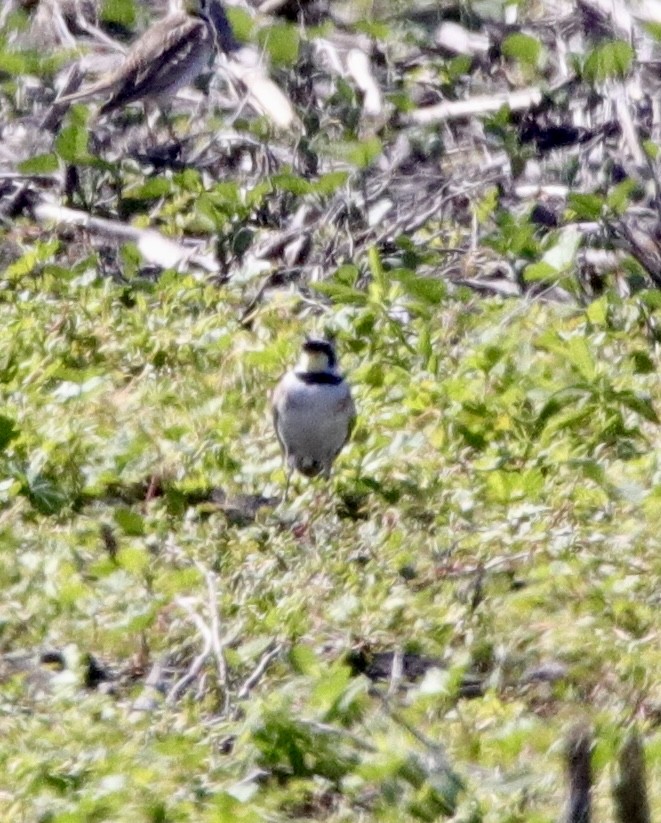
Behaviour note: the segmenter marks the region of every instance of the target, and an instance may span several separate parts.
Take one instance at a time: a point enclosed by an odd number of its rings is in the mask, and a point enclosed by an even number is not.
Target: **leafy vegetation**
[[[560,740],[574,718],[589,718],[598,729],[597,799],[604,814],[616,744],[633,718],[647,725],[652,797],[659,797],[658,766],[658,560],[659,499],[657,437],[658,359],[650,339],[659,310],[606,295],[585,310],[477,299],[466,292],[426,302],[404,277],[337,297],[316,322],[336,332],[360,408],[360,426],[329,487],[302,481],[289,508],[262,507],[254,521],[235,522],[210,500],[210,489],[277,496],[284,478],[267,411],[267,391],[292,359],[309,321],[294,316],[288,303],[266,305],[248,333],[237,321],[241,291],[176,276],[116,285],[88,270],[69,274],[46,267],[39,273],[16,278],[2,296],[2,625],[4,650],[66,649],[64,668],[45,686],[33,671],[14,673],[3,681],[1,752],[9,819],[223,820],[277,816],[430,820],[456,807],[462,820],[552,820],[564,794]],[[173,702],[158,698],[149,712],[134,709],[146,665],[163,655],[181,676],[205,644],[200,624],[218,632],[222,673],[210,652],[203,671]],[[443,661],[401,692],[351,674],[350,660],[356,649],[398,649]],[[83,688],[91,654],[113,679],[110,693]],[[237,696],[261,659],[276,647],[277,653],[254,689]],[[483,680],[484,695],[472,701],[459,696],[468,673]],[[559,672],[549,683],[543,672],[552,664]]]
[[[123,110],[110,125],[93,121],[88,106],[75,105],[49,136],[29,119],[65,58],[22,42],[27,14],[1,15],[0,90],[6,174],[0,184],[0,808],[2,820],[68,823],[95,821],[428,821],[451,817],[461,823],[549,823],[559,819],[566,795],[564,740],[578,722],[594,728],[594,817],[612,820],[615,763],[632,726],[642,731],[653,819],[661,813],[660,561],[661,481],[659,441],[661,308],[653,250],[639,246],[641,181],[612,162],[597,183],[556,148],[610,139],[608,128],[578,135],[553,119],[577,92],[562,88],[521,116],[507,106],[445,123],[414,119],[434,102],[484,95],[488,74],[516,87],[547,80],[551,64],[547,28],[504,31],[489,72],[483,55],[441,57],[419,17],[380,21],[377,5],[354,28],[378,40],[387,59],[373,61],[388,104],[373,123],[349,71],[324,74],[310,56],[315,38],[333,38],[335,24],[304,25],[230,10],[237,38],[260,44],[295,103],[302,132],[280,133],[264,118],[233,111],[232,131],[218,117],[220,93],[211,87],[209,110],[191,123],[190,108],[173,113],[174,145],[149,144],[141,118]],[[329,482],[296,479],[290,502],[278,505],[285,478],[268,408],[268,394],[310,332],[333,334],[359,409],[358,425]],[[637,58],[627,39],[601,38],[569,61],[595,101],[602,84],[628,76]],[[565,193],[545,224],[533,212],[558,195],[516,194],[521,169],[533,158]],[[106,0],[98,20],[129,40],[143,10],[129,0]],[[50,199],[91,220],[53,227],[39,210]],[[597,233],[627,250],[593,272]],[[504,152],[511,176],[484,166],[487,152]],[[187,253],[169,266],[167,241]],[[646,158],[656,156],[652,138],[642,141]]]

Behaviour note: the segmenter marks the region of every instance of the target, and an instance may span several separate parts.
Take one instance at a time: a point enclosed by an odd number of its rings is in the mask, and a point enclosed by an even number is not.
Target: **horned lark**
[[[283,376],[273,393],[272,408],[275,430],[283,452],[287,471],[287,480],[284,497],[286,498],[293,469],[310,478],[321,473],[325,478],[329,477],[332,464],[350,436],[355,419],[355,408],[349,386],[338,369],[335,349],[330,341],[319,339],[307,339],[303,345],[301,358],[297,366]]]
[[[105,114],[134,101],[153,100],[162,106],[167,105],[178,89],[190,83],[208,67],[214,54],[219,51],[230,52],[238,47],[220,0],[186,0],[186,10],[173,12],[147,29],[131,47],[120,66],[113,72],[96,83],[57,100],[56,105],[103,95],[110,95],[98,113]]]

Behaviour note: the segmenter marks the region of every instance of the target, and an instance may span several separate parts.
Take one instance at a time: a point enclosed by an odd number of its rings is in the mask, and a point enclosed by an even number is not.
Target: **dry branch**
[[[245,699],[259,682],[271,663],[279,657],[284,648],[284,643],[276,643],[270,645],[260,659],[256,667],[237,692],[237,699]]]
[[[651,815],[647,792],[644,750],[639,732],[634,728],[628,734],[621,749],[618,762],[619,772],[613,788],[617,823],[651,823]]]
[[[39,222],[82,227],[91,233],[118,241],[134,243],[146,261],[164,268],[185,269],[193,265],[211,273],[219,273],[220,267],[216,260],[209,255],[204,255],[173,240],[152,229],[139,229],[122,222],[95,217],[85,212],[45,202],[39,202],[33,208],[34,215]]]
[[[566,745],[566,766],[569,789],[569,795],[565,823],[590,823],[591,817],[591,763],[592,733],[589,727],[581,723],[570,731]]]
[[[408,115],[408,122],[419,125],[426,125],[450,120],[475,116],[483,116],[497,112],[506,105],[513,111],[523,110],[539,104],[542,99],[542,91],[537,87],[512,92],[480,96],[454,102],[445,102],[414,111]]]

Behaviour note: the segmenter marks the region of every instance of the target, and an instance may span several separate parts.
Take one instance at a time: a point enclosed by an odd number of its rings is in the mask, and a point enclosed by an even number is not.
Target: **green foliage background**
[[[1,635],[4,650],[65,648],[68,664],[47,688],[23,673],[2,681],[2,790],[9,820],[231,820],[318,816],[327,819],[433,819],[453,804],[457,785],[432,756],[438,743],[463,783],[457,820],[553,820],[563,799],[562,736],[575,720],[586,717],[598,730],[596,803],[605,810],[616,747],[627,725],[636,718],[645,727],[652,797],[659,797],[658,597],[660,496],[657,436],[658,358],[649,331],[659,318],[655,292],[627,302],[606,295],[583,310],[479,299],[467,293],[420,298],[420,284],[376,279],[366,292],[344,287],[317,321],[297,318],[290,300],[267,304],[247,332],[237,321],[240,294],[230,285],[218,289],[186,276],[166,275],[157,283],[112,284],[87,269],[69,273],[46,266],[39,272],[11,278],[1,297],[2,398]],[[303,332],[320,325],[335,331],[361,415],[354,442],[340,458],[330,488],[301,481],[289,510],[262,509],[254,522],[232,523],[218,507],[190,502],[214,487],[243,493],[278,493],[284,480],[267,410],[267,392],[295,356]],[[203,678],[171,705],[158,696],[151,711],[137,712],[132,703],[141,690],[136,659],[166,654],[186,668],[203,643],[186,607],[210,622],[207,585],[212,578],[227,671],[223,685],[210,657]],[[440,657],[449,668],[432,670],[404,693],[375,694],[364,677],[351,678],[345,656],[361,644]],[[88,653],[122,675],[116,694],[85,690],[81,681]],[[244,700],[236,694],[264,652],[276,642],[283,650]],[[457,697],[462,676],[470,670],[485,679],[485,696],[471,701]],[[525,673],[551,663],[565,667],[557,682],[537,682]],[[101,540],[100,525],[111,526],[118,544],[114,560]],[[156,475],[164,493],[147,501],[141,484]]]
[[[559,819],[565,798],[564,739],[578,721],[594,728],[595,820],[612,819],[611,786],[622,741],[632,725],[642,730],[653,818],[661,815],[661,606],[660,295],[631,257],[591,295],[576,275],[577,235],[568,224],[622,215],[638,195],[633,181],[572,195],[561,228],[541,232],[528,215],[510,212],[488,180],[454,219],[435,214],[416,230],[365,248],[314,282],[256,292],[269,275],[250,256],[254,240],[304,205],[361,199],[370,171],[397,137],[391,122],[376,136],[359,134],[360,100],[348,81],[340,80],[329,97],[327,125],[307,110],[306,170],[270,166],[255,180],[215,178],[194,168],[146,170],[135,158],[111,163],[92,153],[87,109],[75,106],[49,150],[23,161],[19,173],[39,176],[76,166],[70,206],[205,242],[232,265],[222,283],[189,273],[151,271],[131,244],[113,249],[35,224],[28,211],[1,214],[0,361],[0,819],[71,823],[98,821],[429,821],[451,816],[462,823],[550,823]],[[268,410],[268,394],[309,332],[333,333],[359,408],[359,424],[328,485],[298,479],[289,505],[273,507],[285,480]],[[440,275],[449,249],[465,241],[474,224],[490,249],[524,262],[522,282],[563,288],[568,302],[482,297]],[[1,101],[16,100],[23,75],[50,78],[59,61],[4,42],[0,54]],[[595,84],[629,72],[634,55],[627,44],[615,41],[575,60],[581,81]],[[355,671],[355,659],[382,653],[436,662],[420,677],[373,681]],[[502,55],[512,76],[537,79],[547,55],[539,40],[521,33],[506,39]],[[298,59],[305,43],[292,23],[253,33],[283,73]],[[517,162],[526,157],[505,109],[487,120],[485,132]],[[417,157],[445,160],[436,126],[412,134]],[[445,88],[465,75],[469,60],[436,63],[427,83]],[[233,124],[268,156],[270,128],[264,119]],[[327,224],[321,210],[314,240],[351,236],[351,208],[345,223]],[[389,99],[402,117],[415,105],[406,82]],[[115,25],[133,25],[134,3],[115,3]],[[253,518],[241,504],[241,496],[266,499]],[[400,30],[373,22],[374,35],[386,40]],[[249,31],[252,19],[235,10],[233,24]],[[621,299],[610,281],[625,281],[631,296]],[[468,699],[466,683],[480,682],[482,695]],[[160,660],[161,678],[145,682]],[[107,675],[98,685],[93,663]]]

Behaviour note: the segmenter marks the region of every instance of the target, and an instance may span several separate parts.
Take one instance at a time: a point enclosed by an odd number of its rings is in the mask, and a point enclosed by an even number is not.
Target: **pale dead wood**
[[[478,96],[470,99],[453,102],[446,102],[413,111],[408,116],[409,122],[419,125],[431,124],[461,118],[476,116],[482,116],[499,111],[505,104],[512,111],[523,110],[540,103],[542,99],[542,91],[538,88],[532,88],[486,96]]]
[[[171,239],[152,229],[139,229],[122,222],[95,217],[85,212],[41,201],[33,206],[33,214],[40,222],[51,223],[62,226],[77,226],[91,233],[118,241],[134,243],[146,261],[166,268],[185,269],[192,266],[200,268],[210,273],[216,273],[220,271],[217,261],[210,256],[201,254],[194,248],[187,247]]]
[[[248,95],[248,100],[258,112],[265,115],[280,129],[300,128],[300,122],[289,99],[285,93],[268,75],[268,70],[264,63],[263,57],[253,48],[243,47],[230,55],[225,64],[227,73],[244,86]]]
[[[223,714],[228,714],[230,707],[230,693],[228,681],[228,669],[224,649],[227,642],[221,636],[221,623],[218,605],[218,595],[216,583],[216,576],[209,570],[203,567],[201,563],[196,562],[197,569],[204,575],[207,589],[207,612],[210,617],[209,622],[209,629],[211,640],[211,646],[216,665],[217,685],[223,696]]]
[[[189,618],[194,624],[203,640],[202,650],[195,656],[188,669],[171,687],[166,698],[166,704],[170,705],[176,702],[184,691],[198,679],[212,652],[213,646],[213,640],[210,628],[189,602],[190,599],[178,598],[176,603],[188,613]]]
[[[361,268],[371,246],[388,258],[403,239],[424,255],[432,248],[438,262],[418,269],[420,276],[442,278],[450,284],[511,298],[590,300],[591,288],[614,283],[625,294],[633,257],[656,284],[661,283],[658,170],[648,146],[661,135],[661,108],[654,90],[661,81],[661,63],[645,24],[659,10],[660,2],[628,4],[618,0],[542,0],[531,18],[522,9],[507,25],[474,17],[460,25],[437,9],[396,16],[403,30],[410,20],[427,30],[396,44],[340,27],[321,38],[304,29],[309,9],[299,8],[301,43],[298,61],[278,85],[269,77],[263,54],[253,46],[240,46],[218,64],[217,80],[209,86],[209,107],[200,106],[200,99],[177,98],[176,115],[192,117],[192,129],[182,137],[170,132],[170,144],[145,150],[145,127],[114,122],[92,127],[91,151],[113,162],[136,161],[150,175],[195,168],[202,174],[205,193],[227,180],[236,183],[241,196],[282,170],[314,185],[325,173],[347,172],[347,182],[328,194],[289,195],[276,187],[264,198],[262,215],[245,217],[245,230],[252,235],[249,247],[235,255],[228,240],[217,261],[177,240],[174,248],[156,234],[136,237],[115,226],[95,222],[95,209],[111,220],[117,180],[99,175],[101,191],[89,198],[89,217],[79,219],[93,234],[139,245],[148,264],[183,269],[194,266],[212,274],[251,273],[254,280],[246,289],[247,316],[276,288],[293,288],[307,302],[306,284],[331,277],[337,267],[349,262]],[[484,262],[483,249],[494,237],[496,215],[509,213],[515,221],[534,213],[540,257],[569,224],[582,234],[573,272],[562,272],[579,280],[575,295],[553,283],[527,283],[521,272],[534,261],[509,251],[495,267]],[[569,54],[586,53],[609,37],[630,37],[640,58],[625,79],[589,85],[574,73]],[[571,195],[607,192],[625,176],[640,182],[645,194],[622,215],[604,212],[591,221],[571,215]],[[504,40],[517,31],[537,38],[545,51],[544,83],[526,86],[514,63],[500,52]],[[8,174],[25,160],[52,149],[52,135],[35,145],[32,121],[4,131],[0,163]],[[76,43],[93,42],[98,56],[105,32],[92,11],[76,24],[74,6],[62,0],[44,0],[58,5]],[[382,154],[359,169],[339,151],[347,139],[346,124],[351,122],[352,136],[371,135]],[[449,53],[467,55],[465,74],[442,87],[438,79]],[[266,139],[238,131],[254,111],[263,113],[276,128]],[[6,186],[0,201],[0,219],[9,224],[21,199]],[[66,190],[66,176],[80,171],[68,168],[47,185],[74,204],[78,190]],[[221,111],[237,118],[237,134],[209,119]],[[261,4],[260,14],[293,14],[275,0]],[[493,212],[477,221],[475,207],[493,197]],[[409,105],[396,110],[389,101],[406,92]],[[256,28],[274,22],[250,10]],[[490,127],[495,120],[508,135],[508,144]],[[47,183],[35,174],[31,187],[38,193]],[[370,277],[366,269],[358,282],[361,287]],[[59,121],[45,121],[56,132]],[[218,240],[210,229],[208,242]]]
[[[273,642],[267,649],[262,656],[252,672],[246,679],[242,685],[238,690],[236,695],[238,700],[246,699],[257,685],[266,672],[272,662],[279,658],[285,647],[283,643],[277,643]]]
[[[463,26],[453,21],[444,21],[437,29],[435,33],[435,40],[438,46],[453,54],[461,54],[469,56],[486,56],[491,44],[491,39],[484,33],[471,31]]]

